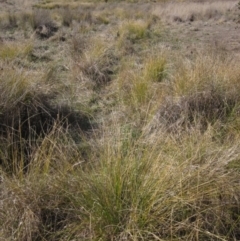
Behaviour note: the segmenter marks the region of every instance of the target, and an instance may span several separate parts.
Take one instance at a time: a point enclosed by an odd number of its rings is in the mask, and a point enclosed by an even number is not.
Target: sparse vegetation
[[[8,0],[11,4],[1,0],[0,19],[0,225],[0,240],[37,241],[76,240],[137,241],[144,240],[235,241],[240,239],[240,148],[240,82],[238,30],[239,2],[183,2],[103,1],[65,1],[61,0],[29,1]]]

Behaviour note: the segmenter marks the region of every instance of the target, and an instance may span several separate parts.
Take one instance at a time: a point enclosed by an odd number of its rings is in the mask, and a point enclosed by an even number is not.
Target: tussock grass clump
[[[18,27],[19,23],[19,15],[15,13],[11,12],[7,12],[9,13],[1,14],[0,19],[0,27],[4,30],[10,30]]]
[[[143,39],[146,37],[147,37],[148,32],[147,34],[148,25],[146,23],[139,20],[140,21],[133,21],[133,20],[126,23],[121,27],[119,31],[120,37],[128,39],[132,42],[134,43],[135,41]]]
[[[156,117],[153,126],[163,125],[166,129],[175,130],[197,128],[204,130],[206,129],[208,125],[213,125],[216,123],[221,123],[225,125],[233,118],[237,118],[240,101],[238,93],[239,89],[239,85],[237,82],[239,71],[236,65],[231,60],[215,57],[215,59],[208,55],[204,56],[200,54],[194,61],[190,62],[187,61],[180,64],[172,77],[172,81],[166,86],[165,95],[163,90],[160,98],[162,98],[160,106],[155,117]]]
[[[73,18],[73,14],[69,8],[64,8],[62,11],[62,15],[61,13],[62,19],[62,25],[68,27],[72,25]]]
[[[60,8],[60,9],[58,12],[62,21],[62,25],[66,27],[70,27],[74,21],[78,23],[85,24],[83,23],[87,24],[87,23],[91,25],[94,24],[96,19],[95,18],[93,15],[94,8],[90,6],[87,6],[83,5],[83,6],[76,8],[71,7],[69,6]]]
[[[21,25],[25,27],[26,29],[27,24],[29,24],[31,28],[33,25],[33,12],[31,11],[25,11],[20,14],[20,19]]]
[[[111,47],[107,47],[100,41],[93,41],[88,47],[82,54],[80,59],[79,59],[77,64],[83,75],[84,76],[93,82],[97,87],[102,85],[111,81],[111,76],[116,72],[118,61],[118,56],[113,52],[113,48]]]
[[[117,81],[118,87],[117,85],[118,90],[117,94],[118,94],[119,101],[128,108],[132,109],[140,109],[149,101],[150,93],[150,84],[149,79],[143,77],[143,75],[141,69],[137,67],[135,62],[131,59],[126,59],[122,67],[119,72]]]
[[[34,239],[41,237],[49,240],[78,238],[82,239],[111,240],[165,240],[178,239],[191,240],[197,237],[201,240],[213,240],[217,239],[234,240],[239,234],[239,186],[236,182],[237,173],[224,167],[231,161],[239,158],[238,146],[227,146],[220,148],[212,139],[212,134],[211,130],[203,135],[197,131],[192,135],[184,135],[177,139],[170,135],[160,135],[154,145],[146,143],[143,137],[135,135],[134,131],[124,126],[116,126],[112,128],[103,129],[104,137],[98,144],[98,153],[92,153],[90,166],[83,169],[72,166],[67,162],[63,162],[63,167],[50,174],[41,175],[34,166],[21,183],[16,179],[12,180],[3,175],[4,188],[1,194],[3,207],[8,213],[1,212],[1,232],[4,238],[17,238],[21,241],[27,237]],[[58,142],[62,140],[62,135],[55,134],[48,138],[56,146]],[[62,161],[66,156],[66,152],[62,152]],[[50,151],[48,159],[53,156]],[[12,227],[17,227],[13,233]]]
[[[147,80],[155,82],[159,82],[163,81],[167,74],[167,62],[165,56],[158,56],[154,57],[154,56],[147,59],[145,66],[144,74],[144,78],[149,79]]]
[[[8,13],[7,17],[8,21],[8,23],[6,27],[7,28],[14,28],[18,27],[18,16],[16,14],[12,13]]]
[[[227,121],[227,120],[239,105],[239,97],[230,93],[222,93],[217,90],[208,90],[191,95],[187,97],[183,97],[176,101],[166,101],[164,105],[161,106],[158,112],[157,117],[160,125],[162,124],[168,128],[177,130],[179,127],[188,128],[194,125],[198,125],[205,130],[209,124],[213,124],[218,121],[223,123]]]
[[[2,208],[9,211],[0,213],[1,220],[0,222],[1,226],[0,230],[2,238],[6,239],[29,240],[44,240],[68,239],[74,234],[76,233],[77,225],[81,222],[80,213],[74,208],[74,204],[63,190],[62,187],[66,186],[67,180],[59,171],[63,165],[63,157],[69,158],[73,157],[72,153],[74,148],[67,150],[66,146],[62,151],[60,150],[64,147],[63,142],[60,146],[60,141],[63,135],[55,135],[62,132],[58,129],[54,135],[46,137],[48,147],[44,146],[38,154],[48,154],[45,152],[46,148],[49,150],[48,156],[41,156],[36,160],[34,168],[22,179],[17,178],[13,179],[8,177],[3,174],[3,180],[1,188],[1,199],[5,200],[2,204]],[[69,170],[70,164],[62,169],[67,177],[67,170]],[[49,173],[53,166],[55,166],[54,170],[58,172],[60,176],[54,174],[54,172]],[[59,158],[61,158],[61,162],[59,162]],[[59,154],[54,156],[57,152]],[[61,175],[63,177],[59,179]]]
[[[164,83],[166,79],[168,70],[166,57],[163,53],[155,54],[150,53],[147,57],[143,59],[142,63],[138,63],[134,58],[130,57],[124,58],[118,74],[116,83],[117,85],[117,93],[119,100],[131,113],[130,115],[140,114],[141,117],[147,118],[151,111],[153,106],[156,105],[157,101],[163,93],[164,96],[166,94],[165,85]]]
[[[3,42],[0,47],[0,59],[4,61],[8,61],[10,60],[12,61],[18,58],[19,57],[23,58],[28,56],[32,53],[33,49],[33,46],[31,42],[21,43]]]
[[[71,54],[72,52],[72,56],[74,59],[78,59],[84,52],[85,51],[86,51],[88,44],[87,38],[84,37],[79,34],[80,35],[74,35],[71,40],[70,48]]]
[[[30,76],[17,72],[9,74],[5,72],[1,75],[1,83],[0,87],[1,91],[0,108],[1,111],[0,116],[1,123],[0,128],[0,134],[2,143],[1,148],[1,164],[3,169],[8,173],[15,173],[17,172],[26,171],[29,164],[31,162],[32,154],[35,150],[38,141],[40,141],[46,135],[51,132],[56,122],[59,122],[64,128],[84,130],[90,128],[89,120],[87,116],[80,112],[73,111],[69,106],[63,105],[59,106],[54,104],[53,100],[57,97],[55,93],[42,94],[34,89],[34,84],[30,82],[29,77]]]
[[[80,175],[72,182],[72,186],[82,186],[75,194],[74,199],[79,206],[84,207],[83,211],[88,221],[84,222],[79,227],[82,233],[86,234],[88,238],[92,235],[97,239],[111,240],[113,238],[119,240],[156,240],[160,239],[167,240],[174,238],[191,239],[198,236],[204,239],[215,237],[223,237],[230,239],[238,234],[238,224],[232,226],[227,223],[231,220],[236,220],[235,212],[237,212],[238,202],[234,197],[238,193],[236,185],[231,177],[234,173],[226,173],[225,164],[239,155],[236,148],[228,147],[219,151],[213,151],[215,147],[213,142],[210,146],[208,135],[203,137],[199,132],[195,137],[186,136],[179,140],[179,144],[183,141],[190,146],[172,145],[175,140],[167,137],[159,138],[155,146],[144,145],[129,129],[126,133],[123,128],[108,129],[109,135],[105,135],[98,160],[90,172]],[[233,187],[230,192],[226,191],[226,187]],[[227,198],[231,200],[227,206],[226,203]],[[86,225],[91,220],[91,227]],[[118,139],[113,138],[119,134]],[[118,129],[122,130],[116,134]],[[210,225],[208,219],[212,220]],[[230,225],[232,229],[229,233]]]
[[[106,25],[110,23],[110,20],[108,16],[106,15],[108,14],[103,14],[96,16],[96,21],[98,22]]]
[[[149,33],[148,28],[149,28],[149,24],[143,21],[139,20],[130,20],[127,22],[123,23],[121,27],[119,28],[118,35],[119,36],[118,43],[119,48],[125,50],[126,53],[130,53],[134,52],[134,49],[132,45],[133,45],[140,42],[149,37]]]
[[[229,93],[239,89],[238,79],[239,74],[239,70],[236,62],[232,59],[226,56],[222,57],[215,53],[215,55],[203,53],[199,53],[194,60],[190,61],[186,58],[184,61],[176,63],[176,70],[172,78],[173,81],[171,87],[173,96],[177,97],[190,95],[194,93],[215,89],[220,91],[220,93],[225,92]]]

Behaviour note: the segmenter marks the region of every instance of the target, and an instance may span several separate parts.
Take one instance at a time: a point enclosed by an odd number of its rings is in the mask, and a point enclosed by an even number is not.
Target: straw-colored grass
[[[0,224],[0,239],[24,241],[45,240],[52,241],[61,240],[138,241],[143,240],[174,241],[178,240],[201,241],[237,241],[240,236],[240,164],[240,110],[239,59],[235,53],[224,54],[204,48],[190,55],[183,52],[189,47],[183,43],[176,45],[173,29],[176,24],[166,27],[164,18],[180,17],[185,22],[193,12],[198,21],[220,19],[216,16],[226,16],[231,2],[221,3],[171,3],[161,5],[163,15],[156,17],[161,11],[157,8],[153,9],[148,3],[83,3],[79,1],[42,1],[38,7],[48,8],[22,11],[14,28],[2,28],[3,33],[0,37]],[[42,38],[35,33],[43,26],[56,28],[50,36]],[[63,4],[83,4],[83,9],[67,7]],[[214,10],[216,15],[209,17],[206,12]],[[23,18],[29,23],[23,24]]]

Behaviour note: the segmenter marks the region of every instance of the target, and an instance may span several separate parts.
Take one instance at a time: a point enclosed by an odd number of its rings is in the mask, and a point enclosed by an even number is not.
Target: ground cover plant
[[[240,67],[240,30],[240,4],[236,1],[169,2],[165,1],[64,1],[60,0],[38,1],[0,0],[0,191],[0,240],[36,241],[41,240],[79,240],[130,241],[147,240],[236,241],[240,239]]]

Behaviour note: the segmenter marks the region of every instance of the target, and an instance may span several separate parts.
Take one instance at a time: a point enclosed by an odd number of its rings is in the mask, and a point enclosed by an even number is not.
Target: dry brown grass
[[[224,20],[228,19],[232,17],[230,12],[237,5],[237,1],[215,1],[211,2],[185,2],[179,3],[181,2],[167,3],[163,4],[157,7],[153,11],[153,13],[162,18],[169,21],[169,20],[181,22],[190,21],[194,21],[203,20],[207,21],[211,19],[217,20],[221,19]]]
[[[189,3],[143,3],[115,2],[107,3],[74,1],[61,1],[39,1],[38,9],[21,11],[16,14],[17,26],[2,28],[0,52],[0,222],[0,239],[24,241],[43,240],[82,240],[131,241],[152,240],[237,241],[240,236],[239,140],[240,136],[239,62],[235,30],[236,24],[230,20],[232,12],[227,10],[233,2]],[[204,27],[204,20],[212,21],[213,26],[207,26],[210,31],[216,26],[233,37],[227,43],[231,45],[236,44],[236,49],[231,52],[219,52],[218,48],[213,50],[202,42],[198,44],[202,38],[186,31],[185,40],[180,32],[193,23],[177,24],[172,22],[175,15],[183,21],[191,21],[192,14],[197,23]],[[39,38],[34,32],[42,26],[50,28],[56,24],[59,30],[52,36]],[[21,4],[34,4],[38,2],[27,0],[14,5],[19,12]],[[191,43],[198,49],[194,52],[190,52]],[[1,23],[9,22],[5,14]],[[228,21],[219,23],[222,17]],[[212,30],[212,38],[218,35]],[[4,10],[10,7],[4,3]],[[172,21],[166,22],[166,17]]]

